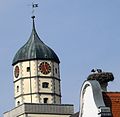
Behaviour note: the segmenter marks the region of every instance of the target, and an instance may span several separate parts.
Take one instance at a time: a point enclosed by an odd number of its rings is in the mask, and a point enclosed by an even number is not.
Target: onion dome
[[[34,60],[50,60],[54,61],[58,63],[60,63],[58,56],[56,55],[54,51],[41,41],[41,40],[38,35],[36,31],[35,26],[34,20],[35,16],[32,17],[33,21],[33,27],[31,35],[29,39],[25,45],[19,49],[15,56],[13,60],[12,65],[14,65],[19,62],[23,61]]]

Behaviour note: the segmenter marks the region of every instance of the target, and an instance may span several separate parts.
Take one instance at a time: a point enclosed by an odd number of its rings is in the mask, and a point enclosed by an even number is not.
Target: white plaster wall
[[[99,107],[103,107],[106,108],[105,104],[104,103],[102,94],[102,90],[98,81],[94,80],[88,80],[90,81],[85,81],[83,84],[82,88],[81,89],[80,105],[80,110],[79,110],[80,112],[79,117],[100,117],[100,115],[98,115],[99,111]]]
[[[21,91],[21,80],[17,80],[19,81],[15,82],[14,87],[14,93],[15,97],[19,96],[22,92]],[[19,86],[19,91],[17,91],[17,86]]]
[[[30,93],[30,79],[23,79],[22,86],[23,94],[27,94]]]
[[[48,98],[48,104],[53,104],[53,96],[46,94],[41,94],[40,97],[40,102],[43,103],[44,103],[44,99],[43,101],[44,98]]]
[[[18,106],[18,103],[17,102],[19,101],[21,105],[23,102],[22,97],[19,97],[15,99],[15,106]]]
[[[33,61],[29,61],[21,62],[17,64],[13,67],[13,71],[14,81],[19,79],[19,78],[24,77],[36,76],[37,74],[37,61],[35,60]],[[18,66],[20,71],[19,76],[18,79],[17,77],[16,79],[14,75],[15,67]],[[27,67],[30,67],[30,72],[27,72]]]
[[[30,67],[30,65],[29,61],[24,61],[26,62],[21,62],[21,74],[22,72],[21,76],[24,77],[30,77],[30,72],[27,72],[27,67]]]
[[[83,102],[83,113],[82,117],[98,117],[98,110],[95,103],[92,91],[92,88],[89,86],[88,86],[85,91],[84,93]]]
[[[23,98],[23,102],[28,103],[39,103],[39,95],[35,94],[31,94],[33,95],[24,95]]]
[[[33,60],[35,61],[30,61],[30,64],[31,76],[37,76],[37,70],[38,72],[37,64],[37,60]]]
[[[31,60],[33,61],[28,61],[17,63],[13,68],[13,74],[15,83],[14,86],[15,97],[16,97],[22,94],[28,94],[22,97],[21,95],[21,99],[20,102],[29,102],[27,103],[31,102],[31,98],[30,93],[36,93],[36,95],[32,95],[32,102],[37,103],[39,103],[41,97],[41,101],[43,104],[43,98],[48,98],[48,103],[53,103],[53,97],[52,95],[42,94],[41,96],[37,94],[39,93],[37,92],[42,93],[54,93],[54,92],[60,95],[60,82],[56,80],[54,83],[52,77],[60,78],[59,64],[55,62],[51,61],[41,60]],[[43,62],[47,62],[49,63],[51,67],[51,71],[50,73],[46,75],[42,74],[39,70],[39,65]],[[14,74],[14,70],[17,65],[19,68],[19,74],[18,78],[15,78]],[[47,82],[49,83],[49,87],[47,88],[42,88],[42,84],[43,82]],[[56,96],[56,103],[58,103],[60,102],[60,98]],[[27,68],[28,67],[30,67],[30,71],[28,73]],[[19,92],[17,92],[17,86],[19,86]],[[37,78],[35,77],[38,76],[43,76],[39,78]],[[17,98],[16,102],[20,99],[18,98]],[[57,68],[57,74],[56,72],[55,68],[56,70]],[[31,87],[30,85],[31,82]],[[54,85],[55,82],[55,86]],[[55,87],[55,91],[54,88]],[[31,77],[33,78],[30,78]]]
[[[5,112],[4,117],[16,117],[15,115],[13,115],[15,116],[11,115],[11,113],[6,113]],[[28,117],[24,114],[17,116],[18,117]]]
[[[38,78],[31,78],[31,83],[32,93],[37,93],[38,91]]]
[[[53,91],[52,90],[53,86],[53,82],[52,79],[48,78],[40,78],[39,81],[39,92],[42,93],[52,93]],[[45,82],[49,83],[49,84],[48,88],[42,88],[42,83]]]
[[[31,60],[33,61],[29,61],[21,62],[17,64],[13,67],[13,76],[14,74],[14,70],[16,66],[19,66],[20,72],[19,77],[16,79],[23,77],[30,77],[30,75],[33,76],[37,76],[35,75],[42,76],[50,76],[58,78],[60,78],[60,72],[58,63],[49,61],[47,60],[37,60],[39,61],[35,60]],[[51,72],[50,73],[46,75],[42,74],[39,70],[39,65],[43,62],[48,62],[50,64],[51,68]],[[31,72],[27,72],[27,67],[30,67]],[[57,68],[57,74],[56,72],[55,68],[56,70]],[[15,80],[16,80],[15,76],[14,79]],[[38,71],[38,75],[37,73]]]
[[[23,103],[31,103],[31,95],[24,95],[23,98]]]
[[[33,94],[32,97],[32,103],[40,103],[39,99],[39,95],[37,94]]]

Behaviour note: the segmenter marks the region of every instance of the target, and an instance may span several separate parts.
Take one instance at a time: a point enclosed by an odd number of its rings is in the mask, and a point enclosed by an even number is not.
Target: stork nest
[[[114,79],[114,77],[112,73],[110,72],[100,72],[102,73],[98,73],[90,74],[87,79],[88,80],[96,80],[101,83],[110,82],[108,81],[113,81]]]

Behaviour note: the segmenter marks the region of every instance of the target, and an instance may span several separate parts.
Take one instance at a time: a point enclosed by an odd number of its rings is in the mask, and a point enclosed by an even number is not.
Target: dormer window
[[[42,88],[48,88],[49,84],[48,82],[43,82],[42,84]]]

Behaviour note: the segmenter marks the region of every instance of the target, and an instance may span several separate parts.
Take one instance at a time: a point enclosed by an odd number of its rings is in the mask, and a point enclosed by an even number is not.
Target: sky
[[[75,112],[79,110],[80,94],[80,89],[83,83],[91,73],[91,69],[95,68],[99,68],[106,72],[112,72],[115,78],[114,82],[110,82],[108,87],[108,91],[120,91],[120,29],[120,0],[34,0],[36,4],[39,3],[39,8],[36,8],[35,14],[36,16],[35,22],[36,24],[36,29],[38,33],[40,38],[50,47],[55,51],[61,61],[60,65],[61,79],[62,101],[63,104],[74,104],[75,108]],[[1,58],[0,61],[0,113],[0,117],[2,117],[4,112],[14,108],[14,95],[12,67],[12,61],[15,54],[19,48],[23,46],[28,39],[31,33],[32,27],[32,19],[31,21],[32,10],[31,8],[32,0],[0,0],[0,49]]]

